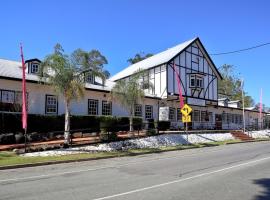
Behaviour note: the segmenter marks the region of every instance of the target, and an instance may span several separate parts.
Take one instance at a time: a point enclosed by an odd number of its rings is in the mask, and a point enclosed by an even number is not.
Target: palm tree
[[[141,77],[145,76],[145,72],[140,70],[139,71],[130,77],[129,80],[121,80],[117,81],[113,88],[112,87],[111,96],[114,100],[115,99],[126,108],[129,113],[129,121],[130,131],[133,131],[133,120],[135,112],[135,105],[141,103],[145,95],[144,90],[148,88],[152,88],[152,84],[147,81],[147,79],[145,80]]]
[[[85,86],[85,74],[88,74],[101,77],[103,81],[109,76],[109,73],[103,69],[103,65],[108,63],[107,62],[106,58],[100,54],[97,50],[93,50],[89,52],[84,51],[80,49],[76,50],[69,56],[65,54],[63,49],[60,44],[56,44],[54,48],[54,53],[47,56],[41,64],[41,68],[39,72],[39,78],[43,83],[51,85],[54,89],[57,94],[64,96],[65,110],[65,116],[64,139],[64,146],[68,147],[70,143],[70,103],[74,100],[78,100],[84,96]]]

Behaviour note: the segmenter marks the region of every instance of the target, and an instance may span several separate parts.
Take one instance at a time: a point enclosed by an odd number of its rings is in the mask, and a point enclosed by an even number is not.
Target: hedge
[[[79,129],[82,130],[87,128],[87,132],[98,132],[102,129],[105,131],[115,132],[118,131],[129,131],[129,117],[98,116],[71,116],[70,121],[71,119],[70,129],[75,131]],[[64,130],[64,115],[55,116],[45,115],[40,115],[28,114],[28,128],[27,132],[29,133],[33,132],[44,133],[54,132],[58,131],[60,132]],[[0,113],[0,133],[14,133],[23,132],[21,122],[21,114],[4,113]],[[142,130],[143,122],[142,118],[137,118],[137,117],[133,119],[134,129],[137,130]]]

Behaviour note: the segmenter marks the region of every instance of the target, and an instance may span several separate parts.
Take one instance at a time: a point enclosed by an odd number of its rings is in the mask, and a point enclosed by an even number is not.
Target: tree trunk
[[[133,132],[134,128],[133,127],[133,119],[134,111],[134,107],[132,107],[131,110],[129,121],[130,128],[130,132]]]
[[[129,119],[130,131],[131,132],[134,130],[133,125],[133,116],[131,115]]]
[[[68,101],[65,101],[65,124],[64,139],[64,147],[69,147],[70,143],[70,114],[69,105]]]

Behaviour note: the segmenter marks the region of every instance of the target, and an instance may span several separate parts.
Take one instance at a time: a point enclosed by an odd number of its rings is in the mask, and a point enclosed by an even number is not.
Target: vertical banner
[[[177,70],[176,72],[176,67],[175,62],[173,65],[175,74],[177,78],[178,88],[179,95],[180,105],[180,109],[183,108],[184,104],[183,96],[182,95],[182,91],[180,77],[180,69],[178,74]]]
[[[260,96],[260,100],[259,113],[259,120],[260,118],[261,127],[261,129],[263,125],[262,122],[263,122],[262,117],[263,104],[262,103],[262,97],[263,93],[262,95],[263,92],[261,87]]]
[[[25,131],[26,133],[27,127],[27,109],[26,105],[27,107],[26,91],[26,86],[25,71],[26,71],[25,69],[25,65],[23,53],[22,44],[20,44],[21,57],[22,61],[22,127]]]

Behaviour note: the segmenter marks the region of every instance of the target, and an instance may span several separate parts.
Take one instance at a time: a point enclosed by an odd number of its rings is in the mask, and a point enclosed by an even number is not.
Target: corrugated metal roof
[[[21,80],[22,78],[22,67],[21,62],[14,61],[2,59],[0,59],[0,77],[4,77],[17,79]],[[85,85],[86,88],[91,89],[99,90],[110,91],[113,86],[115,83],[109,80],[106,80],[105,86],[100,85],[96,85],[87,83]],[[39,77],[37,75],[33,74],[26,73],[26,80],[38,82],[39,81]]]
[[[195,38],[180,44],[167,50],[154,55],[150,57],[139,62],[129,66],[112,77],[111,76],[110,80],[115,81],[131,75],[140,69],[142,70],[149,69],[149,68],[163,64],[169,61],[193,42],[198,38]]]

